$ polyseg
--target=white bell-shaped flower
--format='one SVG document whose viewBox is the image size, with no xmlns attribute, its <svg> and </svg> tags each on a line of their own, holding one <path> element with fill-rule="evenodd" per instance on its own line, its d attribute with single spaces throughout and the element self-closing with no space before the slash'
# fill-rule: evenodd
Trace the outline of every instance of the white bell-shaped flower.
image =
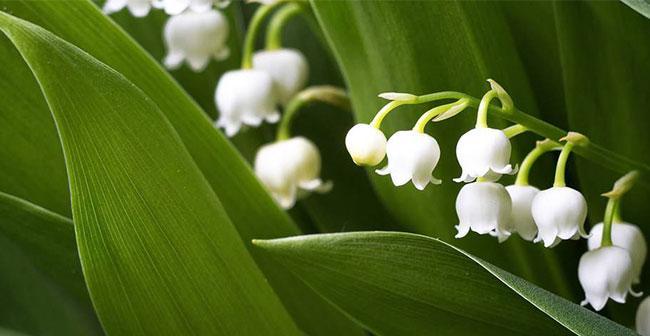
<svg viewBox="0 0 650 336">
<path fill-rule="evenodd" d="M 601 247 L 587 252 L 580 258 L 578 269 L 578 277 L 585 293 L 586 299 L 580 303 L 584 306 L 588 303 L 597 311 L 601 310 L 605 305 L 609 297 L 618 303 L 625 303 L 626 298 L 628 291 L 634 295 L 639 295 L 632 291 L 631 287 L 634 276 L 632 260 L 628 252 L 623 248 L 616 246 Z"/>
<path fill-rule="evenodd" d="M 253 56 L 253 68 L 264 71 L 270 74 L 276 85 L 276 92 L 278 95 L 278 99 L 281 104 L 286 105 L 297 92 L 304 88 L 307 82 L 309 69 L 307 61 L 305 57 L 300 51 L 293 49 L 278 49 L 276 50 L 268 50 L 256 52 Z"/>
<path fill-rule="evenodd" d="M 150 11 L 155 0 L 107 0 L 102 8 L 105 14 L 111 14 L 119 11 L 126 7 L 134 17 L 143 17 L 147 15 Z"/>
<path fill-rule="evenodd" d="M 470 182 L 480 177 L 490 181 L 495 181 L 499 179 L 502 174 L 515 174 L 517 169 L 512 167 L 509 163 L 511 152 L 511 146 L 510 141 L 503 131 L 497 129 L 487 128 L 475 128 L 461 136 L 457 144 L 456 151 L 458 161 L 462 169 L 462 175 L 458 178 L 453 180 L 457 182 Z"/>
<path fill-rule="evenodd" d="M 388 163 L 386 167 L 376 170 L 376 174 L 385 175 L 390 174 L 392 181 L 395 186 L 402 186 L 411 180 L 415 187 L 422 191 L 429 183 L 440 184 L 440 180 L 433 177 L 432 173 L 438 162 L 440 157 L 440 149 L 436 140 L 428 134 L 412 131 L 399 131 L 392 135 L 388 141 L 386 147 L 386 152 L 388 159 Z"/>
<path fill-rule="evenodd" d="M 492 182 L 475 182 L 464 185 L 457 196 L 456 203 L 456 211 L 459 218 L 459 224 L 455 227 L 458 231 L 456 238 L 461 238 L 467 235 L 470 230 L 480 234 L 490 234 L 497 237 L 501 243 L 509 237 L 511 230 L 509 223 L 512 207 L 512 201 L 506 189 L 500 184 Z"/>
<path fill-rule="evenodd" d="M 637 308 L 636 317 L 636 331 L 642 336 L 650 336 L 650 297 L 646 297 Z"/>
<path fill-rule="evenodd" d="M 257 176 L 270 192 L 276 201 L 285 209 L 290 208 L 294 205 L 299 191 L 305 191 L 328 192 L 331 188 L 331 182 L 324 183 L 319 177 L 321 168 L 321 158 L 317 147 L 310 141 L 303 137 L 295 137 L 290 139 L 268 144 L 261 147 L 255 156 L 254 169 Z"/>
<path fill-rule="evenodd" d="M 258 127 L 264 120 L 273 124 L 278 121 L 280 117 L 277 107 L 274 92 L 274 85 L 271 76 L 267 73 L 262 71 L 251 69 L 238 70 L 229 71 L 222 75 L 218 83 L 215 96 L 216 103 L 220 114 L 216 123 L 217 127 L 224 128 L 227 136 L 233 136 L 238 132 L 242 124 Z"/>
<path fill-rule="evenodd" d="M 229 1 L 219 0 L 161 0 L 155 2 L 154 5 L 157 8 L 163 9 L 168 15 L 176 15 L 180 14 L 186 10 L 190 10 L 196 12 L 205 12 L 210 10 L 214 4 L 220 7 L 225 7 Z"/>
<path fill-rule="evenodd" d="M 229 49 L 226 44 L 229 33 L 229 26 L 226 17 L 216 9 L 202 12 L 196 12 L 191 9 L 178 15 L 170 17 L 165 24 L 163 35 L 167 49 L 167 54 L 164 60 L 165 66 L 170 69 L 177 69 L 185 60 L 193 71 L 202 71 L 207 65 L 212 57 L 220 61 L 228 57 Z"/>
<path fill-rule="evenodd" d="M 537 188 L 529 185 L 511 185 L 506 187 L 506 189 L 510 196 L 512 201 L 512 209 L 510 217 L 510 222 L 509 226 L 512 230 L 512 232 L 516 232 L 524 239 L 531 242 L 537 234 L 538 230 L 532 215 L 532 204 L 534 197 L 541 191 Z"/>
<path fill-rule="evenodd" d="M 613 223 L 612 226 L 611 238 L 614 245 L 625 249 L 629 252 L 632 259 L 634 272 L 634 283 L 639 283 L 641 271 L 646 258 L 647 250 L 647 245 L 643 234 L 638 226 L 631 224 L 622 222 L 620 223 Z M 591 229 L 589 238 L 588 239 L 588 246 L 589 250 L 593 250 L 601 246 L 602 235 L 604 224 L 602 223 L 598 223 Z"/>
<path fill-rule="evenodd" d="M 367 124 L 357 124 L 348 131 L 345 140 L 345 145 L 353 161 L 358 165 L 374 166 L 380 163 L 386 155 L 387 140 L 383 132 L 378 129 Z"/>
<path fill-rule="evenodd" d="M 535 242 L 543 241 L 545 247 L 552 247 L 558 244 L 561 240 L 572 239 L 577 239 L 581 236 L 587 236 L 584 230 L 584 224 L 587 214 L 587 204 L 582 194 L 576 190 L 568 187 L 554 187 L 541 191 L 534 197 L 532 204 L 532 215 L 539 231 Z"/>
</svg>

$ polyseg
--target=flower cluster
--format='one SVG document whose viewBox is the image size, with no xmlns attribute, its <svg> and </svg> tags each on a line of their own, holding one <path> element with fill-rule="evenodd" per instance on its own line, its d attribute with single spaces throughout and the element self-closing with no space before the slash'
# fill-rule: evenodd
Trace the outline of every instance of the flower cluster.
<svg viewBox="0 0 650 336">
<path fill-rule="evenodd" d="M 215 92 L 215 103 L 219 112 L 215 126 L 222 129 L 229 138 L 236 135 L 243 126 L 258 127 L 264 122 L 276 123 L 282 120 L 276 141 L 261 147 L 254 160 L 254 170 L 259 179 L 282 208 L 292 208 L 298 197 L 312 191 L 327 192 L 331 187 L 331 183 L 320 180 L 321 160 L 319 151 L 315 144 L 303 137 L 290 137 L 289 132 L 291 117 L 303 104 L 313 100 L 328 102 L 348 99 L 343 91 L 329 87 L 315 87 L 300 95 L 307 83 L 309 70 L 307 59 L 300 51 L 282 47 L 281 38 L 283 27 L 289 19 L 303 11 L 301 4 L 281 1 L 257 1 L 261 3 L 250 22 L 245 39 L 241 68 L 225 72 L 219 79 Z M 228 45 L 229 21 L 218 9 L 226 7 L 230 1 L 216 0 L 107 0 L 103 10 L 109 14 L 127 7 L 134 16 L 141 17 L 147 15 L 152 8 L 162 9 L 170 16 L 164 27 L 163 36 L 167 51 L 163 63 L 170 70 L 177 69 L 185 62 L 193 71 L 200 72 L 206 68 L 211 59 L 224 60 L 231 54 Z M 268 25 L 265 50 L 255 52 L 254 47 L 262 22 L 270 15 L 274 15 Z M 279 112 L 285 110 L 284 116 Z"/>
<path fill-rule="evenodd" d="M 586 199 L 579 191 L 567 186 L 565 182 L 566 163 L 573 148 L 590 146 L 588 138 L 578 133 L 570 132 L 560 139 L 539 141 L 519 166 L 510 163 L 512 137 L 527 131 L 537 131 L 519 123 L 504 129 L 489 128 L 487 122 L 488 111 L 496 111 L 498 115 L 511 117 L 523 113 L 514 108 L 513 101 L 503 88 L 493 80 L 489 80 L 491 89 L 479 100 L 458 92 L 444 92 L 419 96 L 403 93 L 386 93 L 379 96 L 390 100 L 369 124 L 358 124 L 349 130 L 344 142 L 352 159 L 359 166 L 377 166 L 387 157 L 386 167 L 375 171 L 381 175 L 390 175 L 394 186 L 401 186 L 410 181 L 421 191 L 430 183 L 441 183 L 432 174 L 441 157 L 440 147 L 435 139 L 423 131 L 429 121 L 438 122 L 454 116 L 471 106 L 478 109 L 476 126 L 461 136 L 456 145 L 456 157 L 461 169 L 461 175 L 453 181 L 464 184 L 457 195 L 456 210 L 459 219 L 456 238 L 463 238 L 471 231 L 496 237 L 500 243 L 516 233 L 524 240 L 543 243 L 546 248 L 554 247 L 563 240 L 589 238 L 589 251 L 582 256 L 578 268 L 578 277 L 586 295 L 585 304 L 590 303 L 595 310 L 601 310 L 609 298 L 617 302 L 624 302 L 628 293 L 634 293 L 630 286 L 638 281 L 647 250 L 644 238 L 638 227 L 624 222 L 610 213 L 606 214 L 604 223 L 595 225 L 588 236 L 584 228 L 588 210 Z M 450 99 L 455 102 L 433 108 L 422 115 L 412 130 L 396 132 L 387 139 L 380 127 L 383 120 L 392 110 L 402 105 L 412 105 Z M 553 186 L 543 190 L 529 184 L 528 177 L 532 166 L 541 155 L 552 150 L 561 150 L 557 162 Z M 615 191 L 605 194 L 616 202 L 633 181 L 632 173 L 618 181 Z M 515 183 L 505 187 L 497 181 L 505 174 L 517 175 Z M 500 101 L 500 107 L 490 106 L 491 100 Z"/>
</svg>

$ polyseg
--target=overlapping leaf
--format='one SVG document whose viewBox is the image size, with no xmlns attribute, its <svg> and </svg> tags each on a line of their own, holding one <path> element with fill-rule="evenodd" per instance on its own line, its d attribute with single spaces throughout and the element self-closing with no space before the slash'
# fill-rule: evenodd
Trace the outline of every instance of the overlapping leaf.
<svg viewBox="0 0 650 336">
<path fill-rule="evenodd" d="M 303 236 L 256 242 L 260 248 L 281 261 L 319 292 L 369 329 L 380 335 L 562 335 L 572 332 L 578 335 L 635 335 L 633 331 L 538 287 L 514 275 L 439 240 L 420 235 L 392 232 L 355 232 L 347 233 Z"/>
<path fill-rule="evenodd" d="M 194 163 L 174 130 L 155 104 L 126 78 L 82 51 L 39 27 L 3 13 L 0 17 L 0 28 L 11 40 L 32 69 L 56 121 L 69 175 L 78 247 L 87 284 L 96 310 L 105 330 L 112 334 L 169 333 L 176 334 L 197 333 L 254 334 L 261 333 L 298 334 L 297 329 L 251 258 L 217 198 Z"/>
</svg>

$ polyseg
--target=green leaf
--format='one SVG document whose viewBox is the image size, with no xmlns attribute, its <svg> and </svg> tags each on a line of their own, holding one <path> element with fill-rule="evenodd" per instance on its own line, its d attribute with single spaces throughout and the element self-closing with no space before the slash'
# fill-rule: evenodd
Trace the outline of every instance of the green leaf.
<svg viewBox="0 0 650 336">
<path fill-rule="evenodd" d="M 84 281 L 77 251 L 74 233 L 74 225 L 70 219 L 12 195 L 0 192 L 0 234 L 13 242 L 41 273 L 51 278 L 53 282 L 66 289 L 77 299 L 81 301 L 86 301 L 90 308 L 90 302 Z"/>
<path fill-rule="evenodd" d="M 411 2 L 406 5 L 402 2 L 370 2 L 312 1 L 315 12 L 340 65 L 351 94 L 355 115 L 359 122 L 369 122 L 386 101 L 376 97 L 380 92 L 401 92 L 421 94 L 445 90 L 462 91 L 480 97 L 489 87 L 485 80 L 492 77 L 507 90 L 517 107 L 535 115 L 538 111 L 525 68 L 501 5 L 485 2 Z M 461 172 L 455 158 L 455 145 L 459 137 L 473 126 L 475 115 L 469 111 L 439 124 L 433 124 L 427 129 L 440 143 L 442 156 L 434 174 L 445 179 L 443 184 L 418 191 L 411 184 L 396 188 L 389 179 L 368 171 L 381 200 L 402 227 L 408 230 L 453 241 L 457 220 L 454 203 L 460 185 L 452 182 Z M 573 297 L 573 289 L 567 285 L 564 266 L 558 262 L 557 251 L 545 250 L 514 237 L 498 247 L 493 237 L 471 235 L 455 242 L 462 248 L 527 279 L 568 297 Z M 419 114 L 427 110 L 429 106 L 402 108 L 387 117 L 382 127 L 389 137 L 395 130 L 412 128 Z M 522 159 L 536 138 L 528 135 L 514 141 L 512 162 Z M 549 184 L 552 166 L 547 162 L 538 166 L 535 171 Z M 577 243 L 565 243 L 559 248 L 564 252 L 578 247 Z M 499 120 L 489 120 L 491 127 L 504 126 Z M 566 258 L 575 268 L 576 259 L 569 253 Z M 507 184 L 513 179 L 504 178 L 503 182 Z"/>
<path fill-rule="evenodd" d="M 70 181 L 73 215 L 80 257 L 89 291 L 99 317 L 106 331 L 111 334 L 185 334 L 192 333 L 257 334 L 261 333 L 298 334 L 297 329 L 247 252 L 220 203 L 174 130 L 151 99 L 121 75 L 77 48 L 37 26 L 3 13 L 0 17 L 0 28 L 13 42 L 32 70 L 41 88 L 55 119 L 63 147 Z"/>
<path fill-rule="evenodd" d="M 569 330 L 579 335 L 635 335 L 633 331 L 623 327 L 603 317 L 555 295 L 491 264 L 440 240 L 419 235 L 393 232 L 359 232 L 303 236 L 254 242 L 260 248 L 279 260 L 325 297 L 373 332 L 382 335 L 547 335 L 569 334 Z"/>
<path fill-rule="evenodd" d="M 38 24 L 79 47 L 118 71 L 153 100 L 171 123 L 199 168 L 225 208 L 228 215 L 246 244 L 253 238 L 274 238 L 299 234 L 299 230 L 286 214 L 273 201 L 256 179 L 247 164 L 229 142 L 215 129 L 205 114 L 154 60 L 116 25 L 108 19 L 89 1 L 58 2 L 54 1 L 0 1 L 0 7 L 18 16 Z M 353 334 L 361 332 L 359 328 L 351 323 L 337 310 L 292 275 L 265 258 L 253 253 L 256 261 L 301 329 L 312 335 Z M 33 147 L 35 158 L 40 147 Z M 32 129 L 35 134 L 40 129 Z M 36 164 L 29 167 L 39 168 Z"/>
</svg>

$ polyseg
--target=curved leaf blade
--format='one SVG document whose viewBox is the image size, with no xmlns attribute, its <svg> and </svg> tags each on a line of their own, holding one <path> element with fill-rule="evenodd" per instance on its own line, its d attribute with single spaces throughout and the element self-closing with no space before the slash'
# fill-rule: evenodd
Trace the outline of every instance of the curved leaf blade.
<svg viewBox="0 0 650 336">
<path fill-rule="evenodd" d="M 184 334 L 193 333 L 256 334 L 260 333 L 298 334 L 297 329 L 247 252 L 221 205 L 171 126 L 148 97 L 121 75 L 77 48 L 35 25 L 2 13 L 0 17 L 0 28 L 14 43 L 34 73 L 56 121 L 62 143 L 71 186 L 72 208 L 79 252 L 88 287 L 99 317 L 106 331 L 112 334 Z"/>
<path fill-rule="evenodd" d="M 452 335 L 465 334 L 554 335 L 567 334 L 570 330 L 579 335 L 636 335 L 633 331 L 553 294 L 495 266 L 437 239 L 415 234 L 392 232 L 357 232 L 349 233 L 311 235 L 271 240 L 253 241 L 257 246 L 284 264 L 330 301 L 374 332 L 381 335 Z"/>
</svg>

